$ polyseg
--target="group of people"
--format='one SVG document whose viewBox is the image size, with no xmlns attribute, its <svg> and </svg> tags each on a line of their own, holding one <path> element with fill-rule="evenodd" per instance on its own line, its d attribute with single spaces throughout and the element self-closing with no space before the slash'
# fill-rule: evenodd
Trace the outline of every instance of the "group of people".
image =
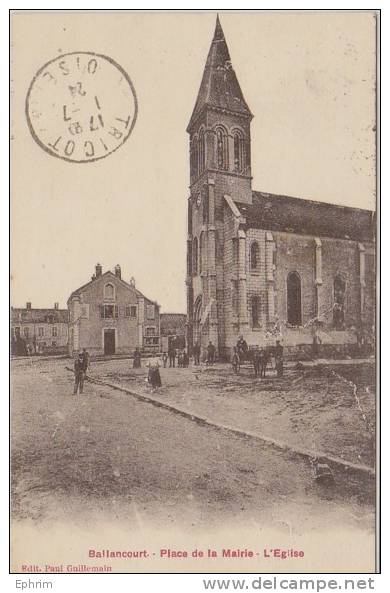
<svg viewBox="0 0 390 593">
<path fill-rule="evenodd" d="M 165 368 L 169 360 L 169 368 L 174 368 L 176 365 L 176 358 L 177 360 L 177 366 L 181 368 L 186 368 L 189 366 L 190 358 L 187 350 L 183 349 L 181 350 L 177 350 L 172 342 L 168 349 L 168 353 L 163 353 L 162 360 Z M 210 339 L 206 349 L 206 364 L 210 365 L 214 364 L 216 355 L 216 348 Z M 201 348 L 200 344 L 197 340 L 193 345 L 192 352 L 194 365 L 199 367 L 201 359 Z"/>
<path fill-rule="evenodd" d="M 74 385 L 74 389 L 73 391 L 74 395 L 81 394 L 83 393 L 84 383 L 85 376 L 89 367 L 90 363 L 90 358 L 89 354 L 84 347 L 82 351 L 75 356 L 74 369 L 75 380 Z"/>
<path fill-rule="evenodd" d="M 169 368 L 175 368 L 176 364 L 176 358 L 177 360 L 177 366 L 180 368 L 187 368 L 189 365 L 189 356 L 187 350 L 183 349 L 176 350 L 174 346 L 170 344 L 168 349 L 168 353 L 163 351 L 162 358 L 164 368 L 166 368 L 169 360 Z"/>
<path fill-rule="evenodd" d="M 247 360 L 252 360 L 254 368 L 255 376 L 265 377 L 268 363 L 273 355 L 275 361 L 275 365 L 278 377 L 283 376 L 283 347 L 278 339 L 274 348 L 257 348 L 250 353 L 248 345 L 242 336 L 240 336 L 233 351 L 232 360 L 233 367 L 235 370 L 239 369 L 240 365 Z M 90 355 L 84 347 L 83 350 L 75 356 L 74 369 L 75 380 L 73 394 L 83 394 L 85 376 L 90 365 Z M 175 368 L 177 358 L 177 366 L 180 368 L 188 368 L 190 359 L 187 350 L 183 349 L 178 351 L 171 343 L 167 352 L 162 353 L 162 363 L 165 369 L 169 360 L 169 368 Z M 152 358 L 147 362 L 148 376 L 147 380 L 150 384 L 153 391 L 162 386 L 161 376 L 159 370 L 161 365 L 159 358 Z M 207 346 L 206 353 L 206 365 L 213 365 L 215 361 L 216 349 L 215 345 L 210 340 Z M 194 366 L 200 365 L 201 350 L 199 342 L 195 342 L 193 349 Z M 141 368 L 141 352 L 138 346 L 133 353 L 133 368 Z"/>
</svg>

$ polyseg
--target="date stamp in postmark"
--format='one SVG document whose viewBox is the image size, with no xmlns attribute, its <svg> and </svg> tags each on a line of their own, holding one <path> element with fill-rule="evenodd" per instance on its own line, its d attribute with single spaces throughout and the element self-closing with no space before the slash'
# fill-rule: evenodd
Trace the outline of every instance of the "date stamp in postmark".
<svg viewBox="0 0 390 593">
<path fill-rule="evenodd" d="M 26 115 L 29 128 L 34 139 L 42 149 L 51 155 L 75 163 L 84 163 L 96 161 L 109 155 L 122 146 L 130 136 L 136 122 L 138 107 L 136 92 L 129 76 L 119 64 L 109 57 L 91 52 L 74 52 L 59 56 L 40 68 L 30 84 L 26 99 Z"/>
</svg>

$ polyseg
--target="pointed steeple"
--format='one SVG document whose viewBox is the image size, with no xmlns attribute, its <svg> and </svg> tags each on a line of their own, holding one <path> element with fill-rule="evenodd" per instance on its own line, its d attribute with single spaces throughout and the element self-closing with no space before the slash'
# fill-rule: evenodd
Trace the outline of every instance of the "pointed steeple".
<svg viewBox="0 0 390 593">
<path fill-rule="evenodd" d="M 216 26 L 213 40 L 225 40 L 224 35 L 220 21 L 219 16 L 217 13 Z"/>
<path fill-rule="evenodd" d="M 214 35 L 208 55 L 200 87 L 194 109 L 187 130 L 189 132 L 198 115 L 206 105 L 212 107 L 253 117 L 247 104 L 244 98 L 239 84 L 231 63 L 230 55 L 223 31 L 220 23 L 219 16 L 217 16 L 216 25 Z"/>
</svg>

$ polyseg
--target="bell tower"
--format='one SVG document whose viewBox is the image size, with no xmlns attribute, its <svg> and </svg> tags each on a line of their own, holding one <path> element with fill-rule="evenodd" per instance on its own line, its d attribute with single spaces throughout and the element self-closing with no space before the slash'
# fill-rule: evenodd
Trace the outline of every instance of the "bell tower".
<svg viewBox="0 0 390 593">
<path fill-rule="evenodd" d="M 223 326 L 221 322 L 223 293 L 223 212 L 226 194 L 235 202 L 252 204 L 250 122 L 253 117 L 245 100 L 231 62 L 230 54 L 220 22 L 217 15 L 216 25 L 196 101 L 187 129 L 190 139 L 190 195 L 188 203 L 187 283 L 188 342 L 190 349 L 193 343 L 198 342 L 204 350 L 210 339 L 221 352 L 224 345 Z"/>
</svg>

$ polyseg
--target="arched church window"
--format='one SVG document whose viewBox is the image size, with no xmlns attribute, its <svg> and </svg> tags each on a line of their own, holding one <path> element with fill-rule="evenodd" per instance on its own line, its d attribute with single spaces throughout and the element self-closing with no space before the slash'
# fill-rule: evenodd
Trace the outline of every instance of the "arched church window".
<svg viewBox="0 0 390 593">
<path fill-rule="evenodd" d="M 209 220 L 209 195 L 207 186 L 205 187 L 204 187 L 202 192 L 203 196 L 202 202 L 203 206 L 203 224 L 208 224 Z"/>
<path fill-rule="evenodd" d="M 205 136 L 203 128 L 199 133 L 198 150 L 198 166 L 199 174 L 203 172 L 205 168 Z"/>
<path fill-rule="evenodd" d="M 109 283 L 104 286 L 104 298 L 108 300 L 113 300 L 115 296 L 115 290 L 113 284 L 112 284 Z"/>
<path fill-rule="evenodd" d="M 201 324 L 202 302 L 202 298 L 200 295 L 196 301 L 194 305 L 193 314 L 193 340 L 194 344 L 196 343 L 200 344 L 201 338 Z"/>
<path fill-rule="evenodd" d="M 193 162 L 192 171 L 194 177 L 198 177 L 198 138 L 195 136 L 192 143 L 192 158 Z"/>
<path fill-rule="evenodd" d="M 251 315 L 252 327 L 255 328 L 259 328 L 260 326 L 260 318 L 261 304 L 261 300 L 259 296 L 252 296 L 251 301 Z"/>
<path fill-rule="evenodd" d="M 290 325 L 294 326 L 298 326 L 302 325 L 301 291 L 301 280 L 299 274 L 296 272 L 292 272 L 288 275 L 287 282 L 287 321 Z"/>
<path fill-rule="evenodd" d="M 193 267 L 192 265 L 193 274 L 196 275 L 198 274 L 198 240 L 196 236 L 193 241 Z"/>
<path fill-rule="evenodd" d="M 234 161 L 234 170 L 239 173 L 243 172 L 245 168 L 245 148 L 243 134 L 239 130 L 235 130 L 233 134 Z"/>
<path fill-rule="evenodd" d="M 236 280 L 232 280 L 231 282 L 231 286 L 232 306 L 232 311 L 234 315 L 238 315 L 239 307 L 239 300 L 238 281 Z"/>
<path fill-rule="evenodd" d="M 228 144 L 228 138 L 226 130 L 222 127 L 218 127 L 216 131 L 216 145 L 217 167 L 218 169 L 227 170 L 229 161 Z"/>
<path fill-rule="evenodd" d="M 346 282 L 343 276 L 339 274 L 337 274 L 334 280 L 334 293 L 333 316 L 333 322 L 336 329 L 342 329 L 344 326 L 345 297 L 346 289 Z"/>
<path fill-rule="evenodd" d="M 206 259 L 205 238 L 205 233 L 201 232 L 200 236 L 199 247 L 199 272 L 201 272 L 205 271 L 206 265 L 205 259 Z"/>
<path fill-rule="evenodd" d="M 252 271 L 256 271 L 259 269 L 260 265 L 260 259 L 259 244 L 255 241 L 251 243 L 250 254 L 250 268 Z"/>
</svg>

